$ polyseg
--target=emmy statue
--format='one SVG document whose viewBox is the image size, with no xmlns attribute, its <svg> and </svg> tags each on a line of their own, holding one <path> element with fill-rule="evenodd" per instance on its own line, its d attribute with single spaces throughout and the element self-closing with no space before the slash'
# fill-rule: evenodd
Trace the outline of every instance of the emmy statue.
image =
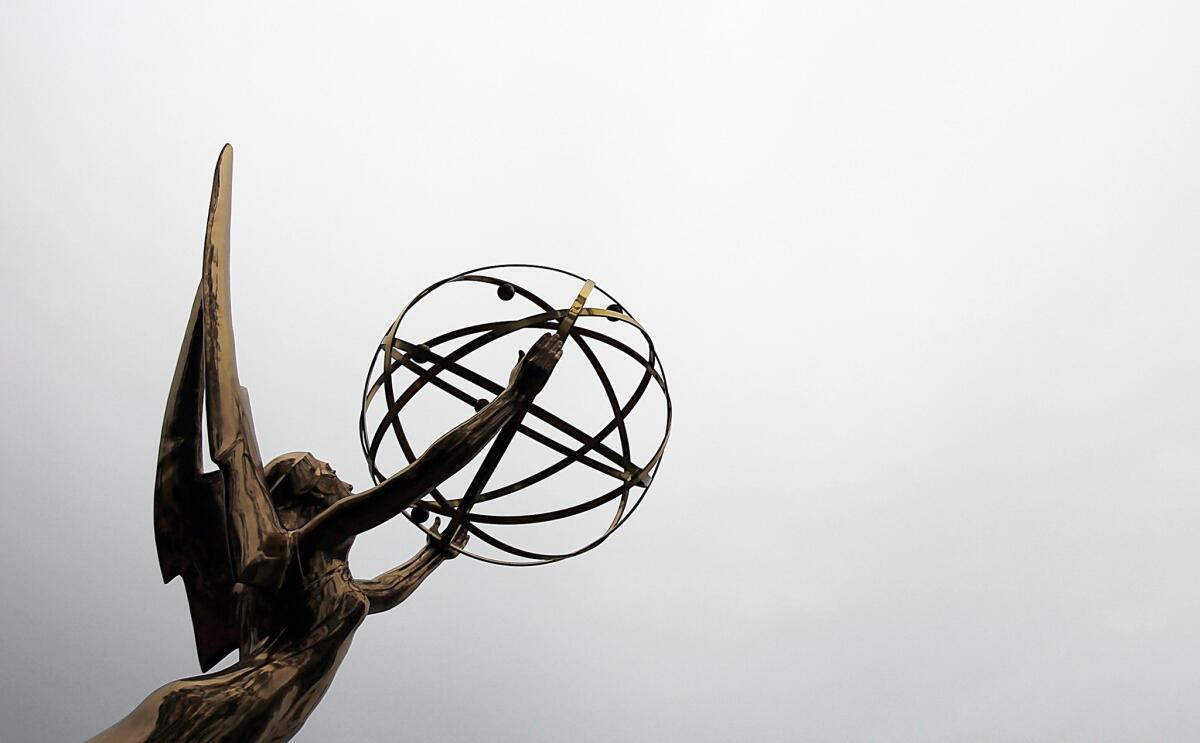
<svg viewBox="0 0 1200 743">
<path fill-rule="evenodd" d="M 406 599 L 444 560 L 462 554 L 498 564 L 538 564 L 566 558 L 597 546 L 628 518 L 644 495 L 659 465 L 670 428 L 670 402 L 663 370 L 648 336 L 623 306 L 586 280 L 571 306 L 559 310 L 519 283 L 494 274 L 502 265 L 456 275 L 425 289 L 404 313 L 442 286 L 485 286 L 506 302 L 519 297 L 531 313 L 413 340 L 403 338 L 405 313 L 387 330 L 368 375 L 360 424 L 363 446 L 375 486 L 355 494 L 329 464 L 306 452 L 290 452 L 262 462 L 246 389 L 240 384 L 235 353 L 229 282 L 232 148 L 225 145 L 216 165 L 204 244 L 203 267 L 169 393 L 160 440 L 154 499 L 154 527 L 163 581 L 183 577 L 200 668 L 204 674 L 170 682 L 153 692 L 123 719 L 91 739 L 96 742 L 287 741 L 298 732 L 329 687 L 356 630 L 367 615 L 392 609 Z M 577 345 L 598 377 L 613 420 L 590 433 L 539 406 L 536 401 L 562 357 L 565 345 Z M 347 560 L 355 537 L 401 514 L 425 532 L 425 546 L 407 562 L 372 579 L 354 579 Z M 568 505 L 531 513 L 488 513 L 484 505 L 543 481 L 575 463 L 616 486 Z M 487 531 L 489 525 L 547 524 L 603 508 L 616 507 L 601 533 L 579 548 L 555 552 L 515 546 Z M 417 454 L 401 421 L 406 404 L 422 389 L 437 390 L 469 406 L 465 419 Z M 539 333 L 502 384 L 467 367 L 465 357 L 491 342 L 516 339 L 519 330 Z M 627 421 L 649 388 L 660 391 L 665 417 L 662 435 L 642 464 L 635 463 Z M 546 448 L 559 458 L 544 468 L 505 486 L 486 487 L 516 436 Z M 597 356 L 595 345 L 635 363 L 640 381 L 623 402 Z M 584 317 L 620 322 L 645 341 L 643 350 L 577 321 Z M 390 433 L 406 459 L 394 472 L 383 471 L 379 450 Z M 486 451 L 466 488 L 457 498 L 444 493 L 449 480 Z M 205 472 L 202 437 L 206 426 L 213 471 Z M 606 309 L 585 306 L 594 291 L 610 299 Z M 466 550 L 471 536 L 493 552 L 489 555 Z M 235 650 L 238 661 L 220 670 L 210 670 Z M 523 266 L 574 280 L 581 278 L 556 269 Z M 414 377 L 406 387 L 397 377 L 402 372 Z M 479 390 L 463 391 L 462 380 Z"/>
</svg>

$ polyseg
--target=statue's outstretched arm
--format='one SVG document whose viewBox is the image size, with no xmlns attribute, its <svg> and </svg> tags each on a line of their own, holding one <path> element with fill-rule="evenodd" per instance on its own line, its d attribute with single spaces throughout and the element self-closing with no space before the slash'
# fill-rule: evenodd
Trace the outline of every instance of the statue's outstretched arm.
<svg viewBox="0 0 1200 743">
<path fill-rule="evenodd" d="M 331 506 L 306 523 L 297 534 L 301 549 L 316 549 L 334 545 L 383 523 L 400 513 L 468 464 L 510 420 L 524 410 L 544 385 L 562 352 L 562 339 L 549 333 L 539 339 L 514 369 L 509 386 L 493 401 L 472 417 L 434 442 L 419 458 L 403 470 L 372 489 L 347 497 Z"/>
<path fill-rule="evenodd" d="M 445 547 L 441 542 L 440 538 L 430 537 L 426 545 L 407 562 L 370 580 L 356 580 L 355 584 L 360 588 L 370 601 L 369 613 L 377 613 L 393 608 L 405 600 L 442 562 L 455 556 L 456 552 Z M 460 548 L 467 542 L 468 532 L 465 523 L 457 529 L 452 541 L 453 546 Z M 436 535 L 439 521 L 436 519 L 431 529 Z"/>
</svg>

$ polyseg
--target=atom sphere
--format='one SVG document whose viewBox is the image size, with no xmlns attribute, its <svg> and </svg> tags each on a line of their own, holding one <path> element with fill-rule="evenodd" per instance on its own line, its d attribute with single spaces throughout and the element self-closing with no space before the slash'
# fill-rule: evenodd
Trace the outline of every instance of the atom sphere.
<svg viewBox="0 0 1200 743">
<path fill-rule="evenodd" d="M 515 350 L 528 347 L 531 334 L 557 330 L 564 339 L 563 366 L 587 376 L 575 378 L 556 370 L 549 391 L 539 395 L 516 430 L 516 439 L 533 452 L 517 458 L 510 450 L 500 452 L 506 463 L 495 472 L 487 471 L 479 491 L 458 495 L 447 482 L 414 505 L 409 519 L 432 537 L 431 528 L 421 525 L 431 513 L 465 522 L 471 535 L 471 549 L 452 547 L 479 560 L 504 565 L 544 564 L 574 556 L 596 547 L 625 522 L 643 500 L 658 469 L 670 432 L 671 404 L 663 365 L 645 328 L 616 299 L 589 282 L 571 303 L 583 278 L 558 268 L 506 263 L 457 274 L 425 288 L 396 318 L 378 345 L 365 384 L 360 424 L 361 442 L 373 480 L 380 483 L 420 456 L 413 430 L 425 421 L 414 410 L 433 403 L 412 403 L 433 395 L 437 404 L 459 406 L 457 416 L 485 407 L 506 388 L 507 370 L 497 364 L 512 364 Z M 517 543 L 529 529 L 542 530 L 567 521 L 575 523 L 552 548 Z M 445 317 L 489 318 L 452 328 Z M 591 400 L 597 413 L 589 419 L 583 404 Z M 477 289 L 495 289 L 490 300 Z M 540 456 L 544 461 L 531 468 L 527 462 Z M 576 544 L 562 546 L 568 535 Z"/>
</svg>

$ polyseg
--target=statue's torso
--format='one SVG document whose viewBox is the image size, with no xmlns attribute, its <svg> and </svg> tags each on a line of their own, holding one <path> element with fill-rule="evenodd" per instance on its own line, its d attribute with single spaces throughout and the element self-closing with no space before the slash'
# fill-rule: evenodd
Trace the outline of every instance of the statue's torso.
<svg viewBox="0 0 1200 743">
<path fill-rule="evenodd" d="M 260 604 L 251 611 L 274 611 L 271 617 L 259 617 L 273 629 L 252 652 L 222 671 L 173 682 L 155 691 L 130 715 L 93 741 L 243 741 L 258 743 L 286 741 L 295 735 L 326 692 L 357 628 L 369 611 L 368 599 L 355 586 L 344 560 L 324 562 L 319 571 L 296 570 L 272 603 Z"/>
<path fill-rule="evenodd" d="M 268 708 L 270 719 L 261 737 L 244 739 L 269 741 L 286 740 L 296 733 L 328 689 L 357 628 L 368 613 L 369 605 L 365 595 L 354 585 L 348 566 L 340 559 L 323 566 L 320 572 L 297 575 L 302 585 L 288 597 L 294 603 L 286 608 L 286 624 L 264 647 L 236 665 L 247 664 L 255 669 L 250 673 L 256 690 L 249 692 L 261 698 L 258 704 Z"/>
</svg>

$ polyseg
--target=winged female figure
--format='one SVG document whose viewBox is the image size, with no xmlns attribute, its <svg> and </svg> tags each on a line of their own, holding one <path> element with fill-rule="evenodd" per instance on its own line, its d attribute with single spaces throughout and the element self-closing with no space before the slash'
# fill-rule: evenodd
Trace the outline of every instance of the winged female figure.
<svg viewBox="0 0 1200 743">
<path fill-rule="evenodd" d="M 207 222 L 202 277 L 193 303 L 164 416 L 155 489 L 154 521 L 159 560 L 165 583 L 181 575 L 186 588 L 201 672 L 208 671 L 235 649 L 239 660 L 225 669 L 168 683 L 153 692 L 125 718 L 92 739 L 96 743 L 179 741 L 285 741 L 294 736 L 326 692 L 356 630 L 366 616 L 398 605 L 468 537 L 465 524 L 456 524 L 400 566 L 369 581 L 352 578 L 347 555 L 355 536 L 395 517 L 471 461 L 506 425 L 518 418 L 547 381 L 562 352 L 562 338 L 548 333 L 516 364 L 506 389 L 476 414 L 437 440 L 413 464 L 372 489 L 354 494 L 329 465 L 304 451 L 285 454 L 262 464 L 247 393 L 239 382 L 231 321 L 229 279 L 232 148 L 226 144 L 217 162 Z M 214 471 L 205 472 L 201 440 L 204 414 Z"/>
</svg>

